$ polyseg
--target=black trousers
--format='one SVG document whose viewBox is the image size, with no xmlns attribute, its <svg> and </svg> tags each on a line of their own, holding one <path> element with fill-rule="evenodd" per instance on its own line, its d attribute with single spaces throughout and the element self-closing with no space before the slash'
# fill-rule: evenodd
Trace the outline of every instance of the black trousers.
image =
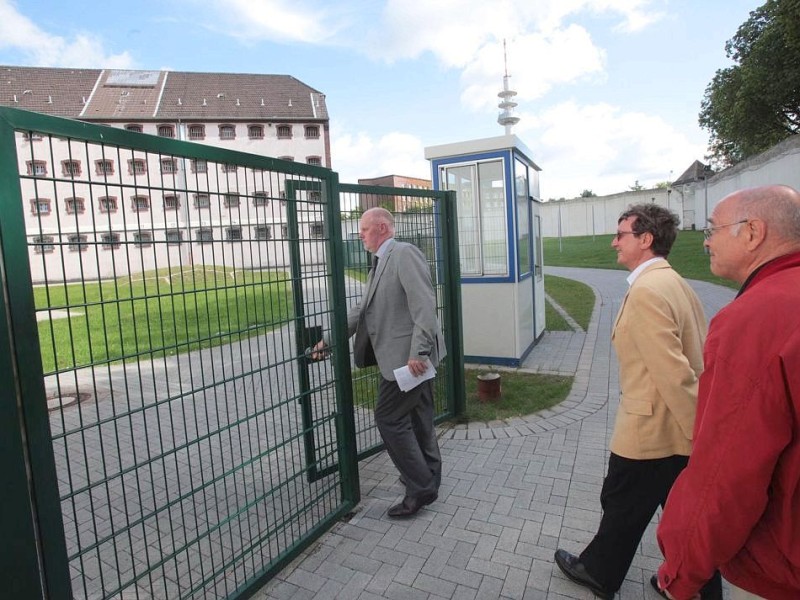
<svg viewBox="0 0 800 600">
<path fill-rule="evenodd" d="M 615 592 L 620 588 L 627 574 L 645 530 L 659 506 L 663 508 L 670 490 L 675 480 L 688 463 L 688 457 L 677 455 L 664 458 L 645 460 L 629 459 L 610 453 L 608 473 L 604 481 L 601 493 L 602 518 L 596 535 L 579 557 L 590 575 L 607 590 Z M 701 591 L 701 599 L 706 600 L 722 600 L 721 575 L 717 572 Z"/>
<path fill-rule="evenodd" d="M 438 492 L 441 480 L 442 462 L 434 424 L 433 381 L 429 380 L 406 392 L 401 391 L 395 381 L 390 381 L 381 377 L 375 411 L 375 421 L 390 457 L 406 486 L 406 495 L 416 497 Z"/>
</svg>

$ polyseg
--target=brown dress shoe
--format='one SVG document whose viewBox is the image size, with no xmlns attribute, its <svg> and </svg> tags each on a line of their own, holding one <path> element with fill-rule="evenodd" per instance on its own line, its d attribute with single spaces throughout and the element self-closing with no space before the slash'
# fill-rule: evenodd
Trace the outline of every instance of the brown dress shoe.
<svg viewBox="0 0 800 600">
<path fill-rule="evenodd" d="M 407 518 L 416 514 L 422 507 L 430 504 L 438 498 L 438 494 L 435 492 L 434 492 L 417 497 L 405 496 L 402 502 L 390 508 L 387 512 L 387 516 L 394 518 Z"/>
<path fill-rule="evenodd" d="M 555 562 L 562 572 L 572 581 L 577 584 L 588 588 L 598 597 L 604 600 L 613 600 L 615 593 L 607 590 L 590 575 L 579 558 L 563 550 L 559 549 L 555 553 Z"/>
</svg>

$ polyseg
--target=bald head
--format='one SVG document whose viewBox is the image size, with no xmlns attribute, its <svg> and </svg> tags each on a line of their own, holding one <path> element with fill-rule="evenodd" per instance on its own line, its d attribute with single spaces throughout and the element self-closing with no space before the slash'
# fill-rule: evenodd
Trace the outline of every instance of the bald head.
<svg viewBox="0 0 800 600">
<path fill-rule="evenodd" d="M 360 220 L 359 235 L 366 250 L 372 253 L 376 252 L 384 241 L 394 236 L 394 217 L 390 211 L 380 207 L 374 207 L 364 212 Z"/>
<path fill-rule="evenodd" d="M 782 185 L 771 185 L 740 190 L 725 197 L 715 208 L 709 220 L 713 234 L 704 244 L 710 249 L 712 273 L 742 283 L 752 271 L 768 261 L 783 255 L 800 251 L 800 193 L 791 187 Z"/>
</svg>

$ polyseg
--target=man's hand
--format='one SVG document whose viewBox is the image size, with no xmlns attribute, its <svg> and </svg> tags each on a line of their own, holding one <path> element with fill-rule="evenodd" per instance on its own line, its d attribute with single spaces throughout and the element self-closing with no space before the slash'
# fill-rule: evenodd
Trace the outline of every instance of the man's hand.
<svg viewBox="0 0 800 600">
<path fill-rule="evenodd" d="M 409 359 L 407 365 L 411 374 L 415 376 L 419 376 L 423 374 L 427 369 L 427 361 L 423 360 Z"/>
<path fill-rule="evenodd" d="M 313 346 L 311 350 L 310 357 L 314 361 L 319 361 L 324 359 L 328 357 L 329 352 L 325 343 L 324 340 L 320 340 L 318 343 Z"/>
</svg>

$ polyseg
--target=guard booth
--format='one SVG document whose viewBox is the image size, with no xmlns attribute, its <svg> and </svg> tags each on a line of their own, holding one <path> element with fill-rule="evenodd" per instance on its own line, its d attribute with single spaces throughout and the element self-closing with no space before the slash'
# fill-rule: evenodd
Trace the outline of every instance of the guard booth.
<svg viewBox="0 0 800 600">
<path fill-rule="evenodd" d="M 530 150 L 513 133 L 501 136 L 427 147 L 424 155 L 431 163 L 432 179 L 434 190 L 456 191 L 461 278 L 464 351 L 466 361 L 519 367 L 545 330 L 545 301 L 540 214 L 539 167 L 533 162 Z"/>
</svg>

